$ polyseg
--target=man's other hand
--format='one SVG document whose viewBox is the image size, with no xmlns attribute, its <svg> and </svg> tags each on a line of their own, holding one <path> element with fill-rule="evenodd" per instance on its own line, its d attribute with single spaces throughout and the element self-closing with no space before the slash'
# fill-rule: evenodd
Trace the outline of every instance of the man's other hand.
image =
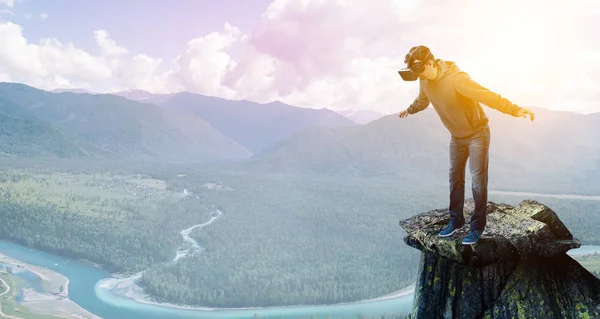
<svg viewBox="0 0 600 319">
<path fill-rule="evenodd" d="M 522 117 L 526 118 L 528 114 L 529 116 L 531 121 L 533 121 L 535 116 L 533 112 L 530 110 L 526 108 L 522 108 L 518 111 L 517 116 L 518 117 Z"/>
<path fill-rule="evenodd" d="M 404 118 L 408 116 L 409 115 L 408 110 L 404 110 L 400 112 L 398 116 L 401 118 Z"/>
</svg>

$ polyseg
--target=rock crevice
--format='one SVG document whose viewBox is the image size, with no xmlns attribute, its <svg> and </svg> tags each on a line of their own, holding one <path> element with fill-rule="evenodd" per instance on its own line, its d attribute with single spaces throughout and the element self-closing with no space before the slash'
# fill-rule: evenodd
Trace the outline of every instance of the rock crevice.
<svg viewBox="0 0 600 319">
<path fill-rule="evenodd" d="M 450 220 L 447 209 L 434 209 L 400 221 L 400 226 L 407 232 L 403 239 L 408 245 L 422 251 L 411 318 L 600 318 L 600 281 L 566 253 L 571 249 L 580 247 L 580 243 L 550 208 L 536 201 L 528 200 L 522 202 L 516 207 L 500 203 L 489 202 L 486 229 L 478 243 L 472 246 L 461 244 L 462 238 L 468 234 L 470 217 L 474 205 L 472 199 L 465 202 L 464 215 L 468 225 L 450 237 L 443 238 L 436 236 Z"/>
</svg>

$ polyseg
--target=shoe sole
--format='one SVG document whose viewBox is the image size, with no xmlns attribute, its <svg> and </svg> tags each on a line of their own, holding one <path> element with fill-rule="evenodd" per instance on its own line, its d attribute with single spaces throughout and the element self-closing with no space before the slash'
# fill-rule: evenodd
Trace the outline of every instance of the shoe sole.
<svg viewBox="0 0 600 319">
<path fill-rule="evenodd" d="M 448 237 L 452 235 L 457 231 L 464 227 L 464 224 L 463 226 L 455 228 L 452 232 L 446 235 L 440 235 L 438 232 L 438 236 L 441 237 Z"/>
<path fill-rule="evenodd" d="M 472 245 L 476 244 L 476 242 L 462 242 L 463 245 Z"/>
<path fill-rule="evenodd" d="M 458 229 L 454 229 L 451 233 L 444 235 L 438 234 L 439 237 L 448 237 L 455 233 Z"/>
</svg>

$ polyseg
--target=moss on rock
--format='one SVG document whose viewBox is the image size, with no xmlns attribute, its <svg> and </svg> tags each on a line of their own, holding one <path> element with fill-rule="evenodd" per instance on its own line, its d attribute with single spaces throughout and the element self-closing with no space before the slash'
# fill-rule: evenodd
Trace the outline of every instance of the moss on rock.
<svg viewBox="0 0 600 319">
<path fill-rule="evenodd" d="M 565 253 L 570 249 L 580 247 L 579 243 L 550 208 L 536 201 L 528 200 L 515 207 L 504 204 L 488 203 L 487 227 L 484 235 L 476 245 L 470 246 L 461 245 L 461 241 L 468 231 L 468 226 L 451 237 L 441 238 L 436 235 L 449 221 L 448 210 L 438 209 L 416 215 L 399 223 L 407 231 L 404 240 L 407 244 L 422 251 L 416 290 L 411 318 L 488 318 L 493 319 L 516 318 L 600 318 L 600 281 Z M 472 201 L 467 201 L 465 207 L 465 218 L 468 222 L 473 206 Z"/>
</svg>

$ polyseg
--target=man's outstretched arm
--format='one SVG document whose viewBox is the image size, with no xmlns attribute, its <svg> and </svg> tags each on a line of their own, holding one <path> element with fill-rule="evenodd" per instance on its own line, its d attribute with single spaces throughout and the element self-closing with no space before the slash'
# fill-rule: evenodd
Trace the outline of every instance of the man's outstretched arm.
<svg viewBox="0 0 600 319">
<path fill-rule="evenodd" d="M 484 104 L 489 107 L 497 110 L 503 113 L 515 116 L 519 116 L 519 112 L 522 108 L 511 102 L 497 93 L 491 91 L 470 78 L 466 73 L 462 72 L 457 74 L 455 78 L 454 86 L 457 92 L 466 97 L 477 101 Z"/>
<path fill-rule="evenodd" d="M 408 113 L 410 114 L 414 114 L 421 111 L 425 109 L 429 106 L 430 102 L 429 98 L 428 97 L 421 86 L 420 86 L 419 90 L 419 94 L 417 98 L 414 101 L 407 109 Z"/>
</svg>

